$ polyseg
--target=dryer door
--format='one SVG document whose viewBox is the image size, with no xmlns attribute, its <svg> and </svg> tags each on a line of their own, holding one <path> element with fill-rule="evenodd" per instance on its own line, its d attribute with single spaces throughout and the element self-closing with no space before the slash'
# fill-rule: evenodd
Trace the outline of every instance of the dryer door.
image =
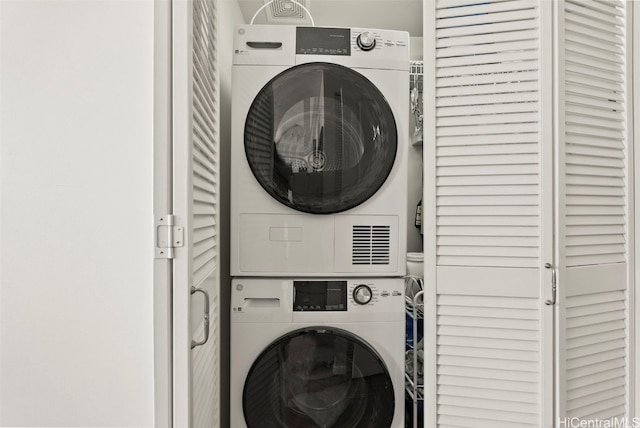
<svg viewBox="0 0 640 428">
<path fill-rule="evenodd" d="M 243 394 L 243 411 L 248 428 L 314 428 L 318 427 L 335 428 L 390 428 L 394 415 L 395 399 L 392 381 L 385 365 L 378 353 L 368 344 L 353 334 L 341 329 L 329 327 L 312 327 L 294 331 L 275 341 L 261 353 L 252 366 L 245 382 Z"/>
<path fill-rule="evenodd" d="M 259 92 L 248 111 L 244 133 L 245 152 L 251 170 L 262 187 L 278 201 L 298 211 L 320 214 L 340 212 L 355 207 L 370 198 L 383 185 L 393 166 L 398 145 L 396 123 L 391 109 L 383 95 L 372 82 L 358 72 L 340 65 L 325 63 L 308 63 L 288 69 L 276 76 Z"/>
</svg>

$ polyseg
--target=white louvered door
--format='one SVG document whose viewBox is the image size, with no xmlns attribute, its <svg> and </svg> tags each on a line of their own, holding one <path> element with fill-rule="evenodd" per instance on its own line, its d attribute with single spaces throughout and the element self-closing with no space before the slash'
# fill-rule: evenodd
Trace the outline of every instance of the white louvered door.
<svg viewBox="0 0 640 428">
<path fill-rule="evenodd" d="M 551 109 L 546 105 L 544 94 L 551 95 L 551 64 L 543 54 L 550 55 L 551 3 L 524 0 L 492 2 L 439 0 L 432 4 L 435 67 L 431 80 L 435 86 L 435 112 L 432 188 L 426 189 L 425 200 L 432 194 L 433 245 L 431 261 L 436 266 L 429 279 L 436 285 L 431 296 L 432 354 L 431 379 L 426 378 L 428 405 L 425 410 L 428 427 L 484 427 L 488 428 L 549 427 L 552 423 L 552 309 L 542 303 L 547 297 L 543 284 L 551 278 L 544 265 L 552 260 L 552 206 Z"/>
<path fill-rule="evenodd" d="M 627 2 L 585 0 L 567 1 L 507 0 L 500 1 L 438 0 L 425 3 L 425 57 L 436 57 L 433 69 L 425 66 L 425 91 L 433 90 L 434 98 L 425 100 L 425 116 L 434 120 L 424 131 L 434 144 L 425 144 L 425 277 L 430 284 L 425 335 L 432 347 L 427 359 L 425 427 L 565 427 L 573 416 L 587 421 L 628 415 L 628 347 L 631 340 L 628 331 L 628 206 L 629 128 L 626 117 L 628 94 L 626 31 Z M 556 277 L 557 295 L 552 285 Z"/>
<path fill-rule="evenodd" d="M 217 40 L 217 0 L 189 0 L 185 1 L 173 1 L 173 126 L 174 210 L 176 227 L 182 227 L 184 243 L 176 242 L 173 277 L 173 327 L 174 331 L 173 356 L 174 363 L 173 426 L 189 428 L 219 428 L 220 408 L 219 292 L 220 288 L 218 242 L 219 182 L 219 94 Z"/>
<path fill-rule="evenodd" d="M 629 252 L 628 179 L 630 134 L 628 125 L 630 52 L 626 36 L 629 29 L 630 4 L 623 1 L 566 1 L 557 4 L 556 11 L 560 25 L 558 35 L 558 126 L 559 170 L 558 179 L 559 201 L 559 294 L 558 298 L 559 328 L 559 383 L 558 406 L 560 420 L 591 421 L 616 419 L 621 423 L 629 414 L 629 328 L 628 324 L 629 302 Z"/>
</svg>

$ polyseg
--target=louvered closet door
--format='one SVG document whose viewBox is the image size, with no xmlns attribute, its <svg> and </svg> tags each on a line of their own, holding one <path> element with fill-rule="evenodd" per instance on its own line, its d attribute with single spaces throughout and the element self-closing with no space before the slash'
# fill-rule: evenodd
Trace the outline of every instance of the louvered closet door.
<svg viewBox="0 0 640 428">
<path fill-rule="evenodd" d="M 558 3 L 557 10 L 560 24 L 559 39 L 559 149 L 560 232 L 559 313 L 559 419 L 570 418 L 591 421 L 626 417 L 629 409 L 628 388 L 629 345 L 628 228 L 629 169 L 628 92 L 627 33 L 630 28 L 627 24 L 630 4 L 622 1 L 568 1 Z"/>
<path fill-rule="evenodd" d="M 433 142 L 425 138 L 425 160 L 428 176 L 424 199 L 431 202 L 424 247 L 435 270 L 426 276 L 431 284 L 429 330 L 430 364 L 426 381 L 426 427 L 507 428 L 552 427 L 552 309 L 542 302 L 549 297 L 550 272 L 542 267 L 552 260 L 551 108 L 543 101 L 550 92 L 551 3 L 525 0 L 506 1 L 438 0 L 424 3 L 427 8 L 425 28 L 435 27 L 426 37 L 432 37 L 436 68 L 425 72 L 425 85 L 434 84 L 434 105 L 426 106 L 427 118 L 431 109 L 435 114 Z"/>
<path fill-rule="evenodd" d="M 186 1 L 173 1 L 173 96 L 174 210 L 177 227 L 183 227 L 184 245 L 175 250 L 173 295 L 174 361 L 174 427 L 197 428 L 219 427 L 220 404 L 219 331 L 219 292 L 220 282 L 218 265 L 219 149 L 219 96 L 217 38 L 217 0 L 190 0 Z"/>
</svg>

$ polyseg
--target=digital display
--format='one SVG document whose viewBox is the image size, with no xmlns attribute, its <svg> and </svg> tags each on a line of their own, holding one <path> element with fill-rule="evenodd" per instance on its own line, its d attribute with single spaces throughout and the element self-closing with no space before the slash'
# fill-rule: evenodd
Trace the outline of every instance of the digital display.
<svg viewBox="0 0 640 428">
<path fill-rule="evenodd" d="M 294 281 L 294 288 L 293 311 L 347 311 L 347 281 Z"/>
<path fill-rule="evenodd" d="M 350 29 L 338 28 L 297 27 L 296 32 L 296 54 L 326 55 L 344 55 L 349 56 L 351 53 L 351 38 Z"/>
</svg>

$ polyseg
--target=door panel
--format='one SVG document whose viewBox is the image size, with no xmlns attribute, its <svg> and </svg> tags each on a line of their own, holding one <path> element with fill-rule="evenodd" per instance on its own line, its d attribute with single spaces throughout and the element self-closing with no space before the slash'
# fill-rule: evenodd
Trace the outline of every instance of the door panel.
<svg viewBox="0 0 640 428">
<path fill-rule="evenodd" d="M 628 106 L 627 41 L 629 3 L 621 1 L 601 3 L 582 1 L 558 2 L 556 10 L 559 22 L 558 100 L 559 170 L 558 178 L 559 198 L 559 225 L 558 248 L 559 257 L 558 340 L 558 404 L 559 418 L 577 418 L 585 423 L 595 420 L 622 419 L 629 416 L 628 390 L 629 340 L 628 315 L 629 311 L 628 184 L 629 153 Z"/>
<path fill-rule="evenodd" d="M 629 317 L 630 309 L 629 266 L 630 148 L 629 43 L 631 2 L 562 1 L 558 2 L 507 1 L 476 4 L 442 0 L 426 10 L 425 36 L 435 41 L 431 53 L 437 58 L 435 68 L 427 73 L 436 91 L 435 102 L 425 105 L 426 118 L 433 112 L 433 149 L 425 146 L 425 166 L 434 173 L 423 196 L 434 211 L 425 213 L 428 234 L 435 243 L 427 257 L 427 280 L 437 284 L 432 296 L 431 339 L 438 344 L 430 358 L 427 385 L 438 385 L 427 393 L 428 426 L 551 426 L 574 417 L 586 422 L 629 416 Z M 555 396 L 557 414 L 551 417 L 550 399 Z M 549 91 L 552 69 L 555 80 L 553 91 Z M 555 342 L 549 328 L 555 324 Z M 556 362 L 552 377 L 551 358 Z"/>
<path fill-rule="evenodd" d="M 436 88 L 433 104 L 425 106 L 426 118 L 433 112 L 432 131 L 435 148 L 425 148 L 426 181 L 424 200 L 429 203 L 431 212 L 425 214 L 425 251 L 435 270 L 426 274 L 426 283 L 435 283 L 427 302 L 433 315 L 425 317 L 433 344 L 426 384 L 425 425 L 429 427 L 531 427 L 552 426 L 552 372 L 553 310 L 543 302 L 550 297 L 551 272 L 543 267 L 553 258 L 551 116 L 546 100 L 551 93 L 550 54 L 551 3 L 530 1 L 487 2 L 479 4 L 441 0 L 425 3 L 427 21 L 424 28 L 433 27 L 435 66 L 424 78 Z"/>
<path fill-rule="evenodd" d="M 173 284 L 173 356 L 174 362 L 173 427 L 211 428 L 219 426 L 220 407 L 219 330 L 219 290 L 220 286 L 218 244 L 219 174 L 219 91 L 216 43 L 217 39 L 217 2 L 213 0 L 192 0 L 172 2 L 173 42 L 173 200 L 176 230 Z"/>
</svg>

